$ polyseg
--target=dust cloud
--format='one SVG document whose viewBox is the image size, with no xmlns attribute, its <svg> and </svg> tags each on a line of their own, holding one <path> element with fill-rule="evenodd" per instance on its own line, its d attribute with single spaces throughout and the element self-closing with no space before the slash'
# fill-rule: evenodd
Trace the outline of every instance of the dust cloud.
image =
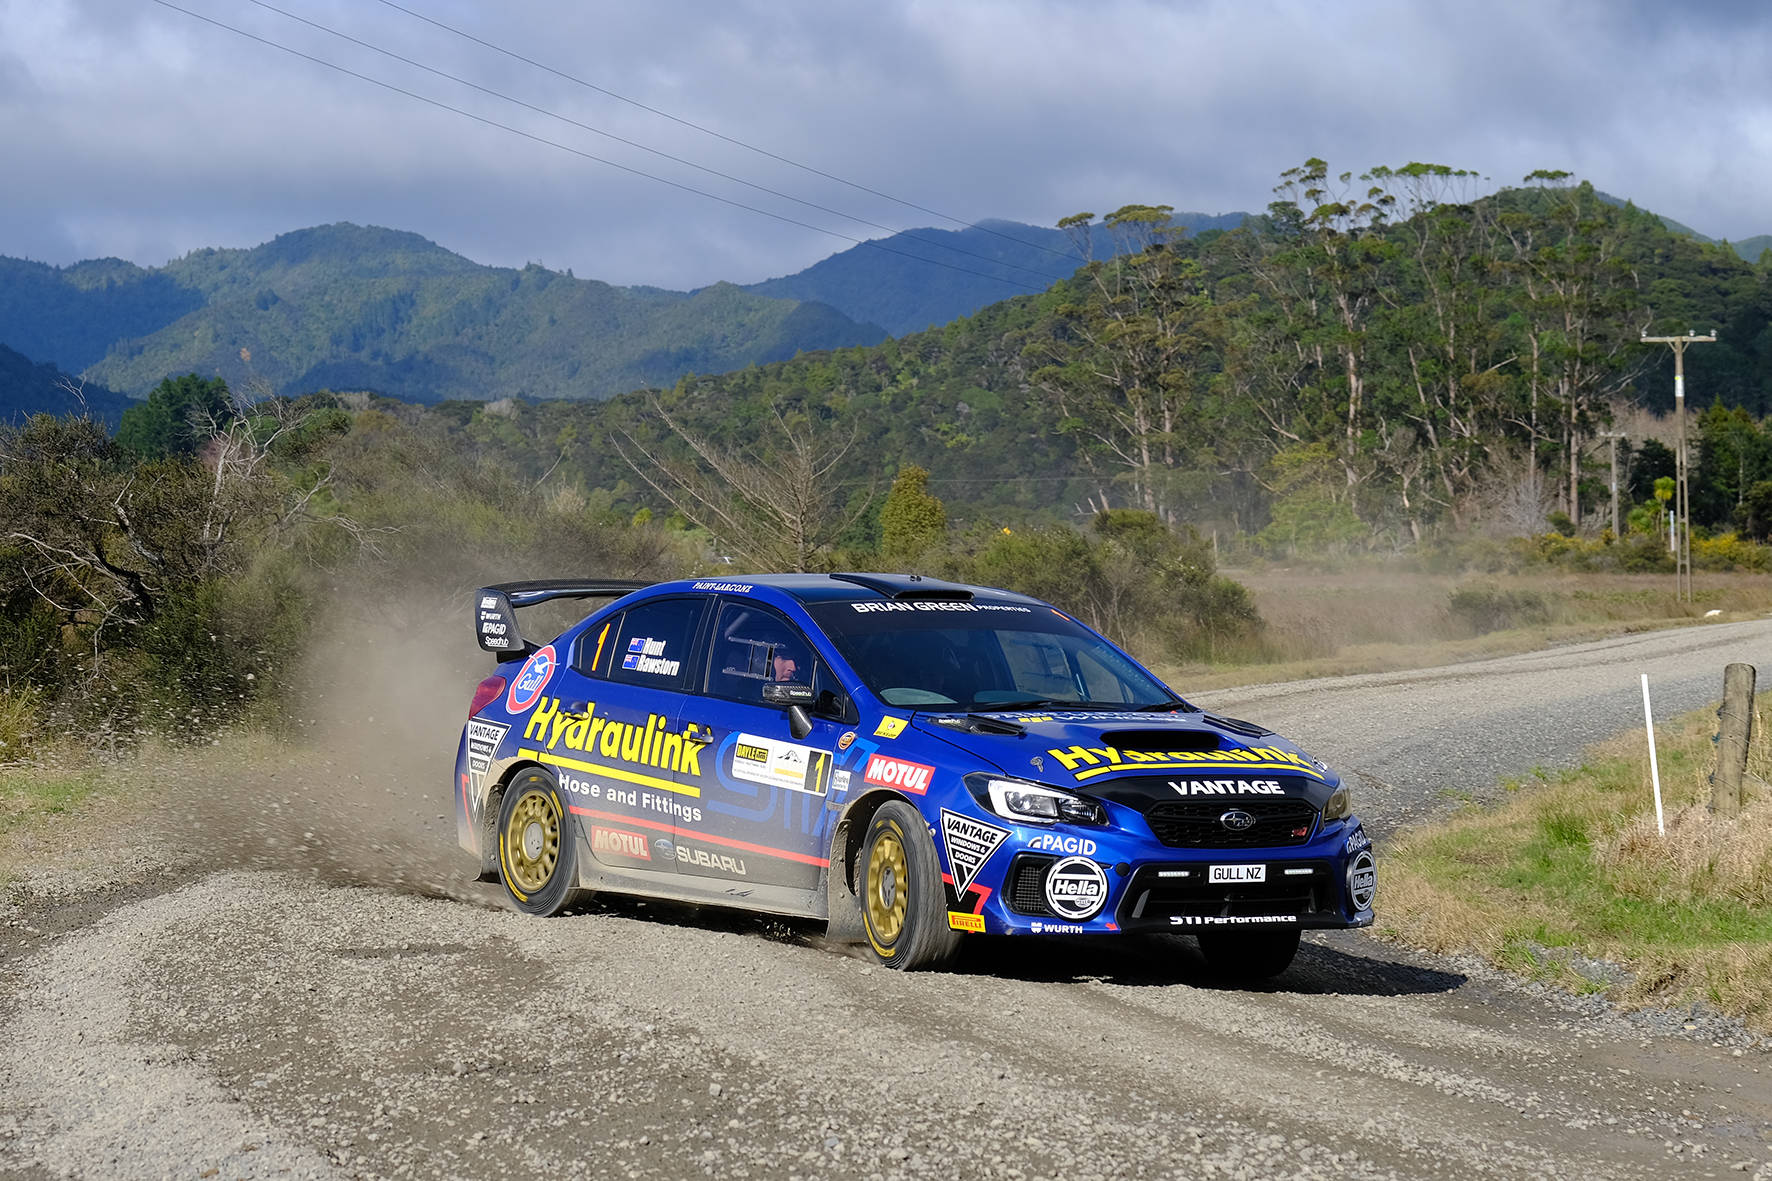
<svg viewBox="0 0 1772 1181">
<path fill-rule="evenodd" d="M 504 904 L 499 886 L 477 882 L 478 861 L 457 844 L 451 777 L 459 738 L 475 686 L 496 664 L 472 642 L 467 596 L 412 590 L 391 601 L 336 601 L 323 611 L 310 652 L 268 733 L 242 731 L 222 736 L 218 746 L 143 754 L 137 767 L 159 786 L 148 826 L 182 869 L 202 873 L 231 868 L 292 871 L 327 884 L 371 885 L 489 905 Z"/>
</svg>

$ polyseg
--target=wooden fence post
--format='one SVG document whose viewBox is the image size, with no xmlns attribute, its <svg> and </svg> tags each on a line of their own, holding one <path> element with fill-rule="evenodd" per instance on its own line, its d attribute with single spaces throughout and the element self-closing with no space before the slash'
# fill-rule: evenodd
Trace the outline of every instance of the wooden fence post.
<svg viewBox="0 0 1772 1181">
<path fill-rule="evenodd" d="M 1723 703 L 1719 712 L 1718 765 L 1712 780 L 1711 812 L 1718 815 L 1735 818 L 1740 811 L 1741 785 L 1751 739 L 1756 675 L 1755 666 L 1743 663 L 1732 663 L 1726 666 Z"/>
</svg>

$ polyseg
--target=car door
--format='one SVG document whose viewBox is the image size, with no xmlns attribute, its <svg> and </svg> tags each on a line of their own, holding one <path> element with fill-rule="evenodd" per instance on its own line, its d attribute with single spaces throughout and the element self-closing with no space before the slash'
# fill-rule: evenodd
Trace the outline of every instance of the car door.
<svg viewBox="0 0 1772 1181">
<path fill-rule="evenodd" d="M 538 706 L 524 740 L 536 742 L 540 760 L 554 767 L 571 813 L 578 818 L 598 870 L 675 870 L 673 818 L 686 804 L 686 785 L 676 777 L 686 743 L 680 724 L 684 691 L 699 681 L 698 640 L 711 600 L 706 596 L 675 596 L 643 602 L 582 632 L 569 664 L 556 683 L 559 696 Z"/>
<path fill-rule="evenodd" d="M 819 887 L 829 827 L 837 814 L 825 808 L 838 751 L 844 747 L 846 697 L 801 631 L 780 612 L 751 600 L 722 599 L 710 630 L 703 693 L 689 708 L 711 742 L 701 759 L 701 815 L 693 824 L 679 818 L 679 872 L 701 873 L 757 885 L 813 890 Z M 810 732 L 795 737 L 788 708 L 763 700 L 765 685 L 806 684 L 814 689 Z"/>
</svg>

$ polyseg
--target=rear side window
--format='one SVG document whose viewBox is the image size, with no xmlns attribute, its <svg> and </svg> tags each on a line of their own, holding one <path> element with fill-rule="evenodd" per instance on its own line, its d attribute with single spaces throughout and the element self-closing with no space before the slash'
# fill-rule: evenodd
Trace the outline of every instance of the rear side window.
<svg viewBox="0 0 1772 1181">
<path fill-rule="evenodd" d="M 610 658 L 614 649 L 613 640 L 621 616 L 614 616 L 585 631 L 579 638 L 574 666 L 580 673 L 602 677 L 607 676 L 611 662 Z"/>
<path fill-rule="evenodd" d="M 611 629 L 599 667 L 613 681 L 655 688 L 680 691 L 688 687 L 694 663 L 692 648 L 707 600 L 698 598 L 659 600 L 628 609 Z"/>
</svg>

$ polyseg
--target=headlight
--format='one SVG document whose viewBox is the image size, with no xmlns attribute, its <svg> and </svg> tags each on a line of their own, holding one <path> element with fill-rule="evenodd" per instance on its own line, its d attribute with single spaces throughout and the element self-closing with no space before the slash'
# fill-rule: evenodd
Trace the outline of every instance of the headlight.
<svg viewBox="0 0 1772 1181">
<path fill-rule="evenodd" d="M 999 816 L 1022 823 L 1044 824 L 1063 823 L 1104 826 L 1107 822 L 1105 811 L 1099 803 L 1059 790 L 1028 782 L 981 775 L 966 776 L 966 782 L 973 795 Z"/>
<path fill-rule="evenodd" d="M 1352 811 L 1350 789 L 1344 785 L 1336 789 L 1326 802 L 1322 810 L 1322 820 L 1327 822 L 1344 818 L 1350 815 Z"/>
</svg>

